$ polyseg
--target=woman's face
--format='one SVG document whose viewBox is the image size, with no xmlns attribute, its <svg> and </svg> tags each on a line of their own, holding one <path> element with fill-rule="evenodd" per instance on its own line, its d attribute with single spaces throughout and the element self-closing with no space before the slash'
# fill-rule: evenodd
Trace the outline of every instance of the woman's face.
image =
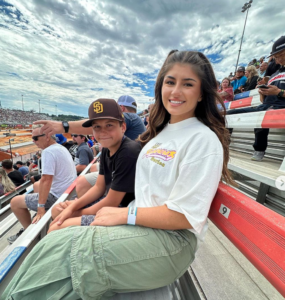
<svg viewBox="0 0 285 300">
<path fill-rule="evenodd" d="M 228 87 L 229 87 L 229 80 L 225 79 L 222 81 L 222 88 L 224 89 Z"/>
<path fill-rule="evenodd" d="M 247 70 L 245 70 L 245 76 L 248 77 L 249 75 L 249 71 Z"/>
<path fill-rule="evenodd" d="M 193 70 L 189 64 L 183 64 L 177 63 L 167 72 L 164 78 L 161 92 L 162 96 L 162 101 L 165 108 L 169 113 L 171 115 L 170 119 L 170 123 L 176 123 L 195 116 L 195 110 L 198 102 L 202 100 L 201 91 L 201 82 L 199 78 Z"/>
</svg>

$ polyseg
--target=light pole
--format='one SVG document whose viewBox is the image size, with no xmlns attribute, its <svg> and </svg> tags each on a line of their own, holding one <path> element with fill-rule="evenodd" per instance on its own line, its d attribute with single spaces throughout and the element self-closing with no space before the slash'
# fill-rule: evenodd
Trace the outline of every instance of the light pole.
<svg viewBox="0 0 285 300">
<path fill-rule="evenodd" d="M 39 113 L 41 113 L 40 102 L 40 100 L 38 100 L 39 102 Z"/>
<path fill-rule="evenodd" d="M 23 94 L 22 96 L 22 109 L 24 112 L 24 107 L 23 98 Z"/>
<path fill-rule="evenodd" d="M 14 141 L 14 139 L 9 139 L 10 152 L 11 156 L 11 160 L 13 160 L 12 152 L 11 147 L 11 141 Z"/>
<path fill-rule="evenodd" d="M 57 105 L 55 105 L 56 115 L 57 117 Z"/>
<path fill-rule="evenodd" d="M 242 11 L 240 12 L 244 13 L 245 11 L 247 12 L 246 15 L 243 31 L 241 40 L 240 47 L 237 60 L 235 71 L 236 72 L 238 65 L 240 55 L 243 39 L 245 29 L 246 25 L 247 18 L 249 9 L 250 8 L 253 1 L 254 0 L 250 0 L 247 4 L 246 2 L 242 8 Z"/>
</svg>

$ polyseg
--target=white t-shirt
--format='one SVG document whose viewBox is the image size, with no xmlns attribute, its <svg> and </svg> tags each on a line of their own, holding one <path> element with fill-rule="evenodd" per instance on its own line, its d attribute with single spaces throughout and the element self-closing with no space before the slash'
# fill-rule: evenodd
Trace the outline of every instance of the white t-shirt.
<svg viewBox="0 0 285 300">
<path fill-rule="evenodd" d="M 207 218 L 211 203 L 216 193 L 221 176 L 223 164 L 223 148 L 216 134 L 194 117 L 174 124 L 167 124 L 163 131 L 145 145 L 140 154 L 137 162 L 135 186 L 135 193 L 136 199 L 130 204 L 139 207 L 152 207 L 166 205 L 170 209 L 184 214 L 193 228 L 189 230 L 194 233 L 201 242 L 204 239 L 207 228 Z"/>
<path fill-rule="evenodd" d="M 57 197 L 61 196 L 64 192 L 71 184 L 75 180 L 77 176 L 75 167 L 73 162 L 72 157 L 66 148 L 61 145 L 57 144 L 53 144 L 47 148 L 42 151 L 42 175 L 53 175 L 53 179 L 51 188 L 50 193 Z"/>
</svg>

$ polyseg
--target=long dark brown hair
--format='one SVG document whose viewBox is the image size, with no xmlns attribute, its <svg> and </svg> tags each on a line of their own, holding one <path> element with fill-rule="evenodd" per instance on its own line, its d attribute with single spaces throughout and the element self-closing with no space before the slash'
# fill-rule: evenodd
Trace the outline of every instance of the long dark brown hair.
<svg viewBox="0 0 285 300">
<path fill-rule="evenodd" d="M 138 139 L 143 146 L 160 133 L 170 120 L 170 115 L 163 105 L 161 92 L 165 75 L 176 63 L 183 64 L 189 64 L 191 68 L 197 75 L 201 81 L 201 87 L 202 101 L 198 102 L 195 112 L 195 117 L 213 131 L 217 136 L 222 144 L 224 155 L 222 178 L 226 183 L 236 185 L 232 178 L 227 166 L 229 159 L 229 133 L 225 126 L 225 117 L 226 111 L 223 101 L 217 91 L 216 79 L 211 65 L 206 56 L 202 52 L 172 50 L 168 55 L 157 77 L 155 88 L 155 103 L 150 113 L 148 129 L 144 133 L 140 135 Z M 221 105 L 222 110 L 218 110 L 217 103 Z"/>
</svg>

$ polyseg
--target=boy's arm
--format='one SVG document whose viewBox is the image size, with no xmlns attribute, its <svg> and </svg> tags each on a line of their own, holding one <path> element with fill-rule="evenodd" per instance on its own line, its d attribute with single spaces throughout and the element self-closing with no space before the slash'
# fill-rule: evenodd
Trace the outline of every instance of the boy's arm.
<svg viewBox="0 0 285 300">
<path fill-rule="evenodd" d="M 57 225 L 61 225 L 64 221 L 72 216 L 74 212 L 80 210 L 80 209 L 93 201 L 98 199 L 103 196 L 104 193 L 106 188 L 104 176 L 99 174 L 97 178 L 96 184 L 86 192 L 83 196 L 78 199 L 74 201 L 68 206 L 52 221 L 50 225 L 52 226 L 53 224 L 57 223 Z"/>
<path fill-rule="evenodd" d="M 72 203 L 70 206 L 72 210 L 73 211 L 74 211 L 78 210 L 103 196 L 105 192 L 106 187 L 105 182 L 104 176 L 99 174 L 96 181 L 96 184 L 92 187 L 81 197 Z"/>
<path fill-rule="evenodd" d="M 83 209 L 81 212 L 82 215 L 95 215 L 101 208 L 106 207 L 118 207 L 123 199 L 126 193 L 127 192 L 121 192 L 110 189 L 106 197 L 99 202 L 90 207 Z"/>
</svg>

